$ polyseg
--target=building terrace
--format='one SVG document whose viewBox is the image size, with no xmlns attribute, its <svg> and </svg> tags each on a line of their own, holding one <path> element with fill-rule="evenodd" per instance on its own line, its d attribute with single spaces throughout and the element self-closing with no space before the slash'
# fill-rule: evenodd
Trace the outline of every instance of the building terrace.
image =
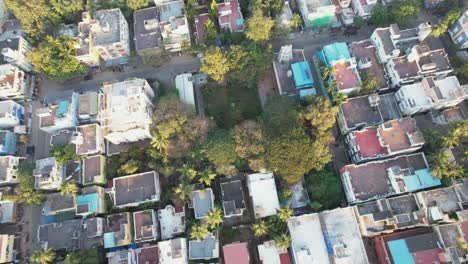
<svg viewBox="0 0 468 264">
<path fill-rule="evenodd" d="M 105 156 L 99 155 L 94 155 L 96 156 L 84 157 L 82 163 L 83 168 L 82 171 L 82 185 L 99 184 L 103 184 L 106 182 L 105 171 L 106 160 Z"/>
<path fill-rule="evenodd" d="M 0 156 L 0 185 L 3 185 L 17 183 L 17 175 L 19 162 L 20 158 L 19 157 L 11 156 Z"/>
<path fill-rule="evenodd" d="M 221 198 L 223 205 L 224 215 L 225 217 L 238 216 L 242 215 L 246 207 L 244 199 L 244 194 L 242 188 L 242 184 L 241 180 L 236 178 L 237 179 L 229 179 L 226 181 L 221 183 Z"/>
<path fill-rule="evenodd" d="M 352 56 L 356 58 L 357 62 L 357 68 L 360 73 L 364 73 L 377 79 L 379 83 L 378 90 L 385 90 L 389 88 L 383 67 L 379 62 L 376 55 L 376 49 L 374 45 L 368 40 L 362 40 L 364 41 L 354 42 L 350 44 L 350 51 Z"/>
<path fill-rule="evenodd" d="M 102 128 L 96 124 L 90 124 L 86 125 L 78 126 L 74 135 L 70 141 L 76 145 L 76 155 L 83 155 L 100 154 L 105 152 L 105 148 Z"/>
<path fill-rule="evenodd" d="M 194 209 L 195 217 L 197 219 L 204 219 L 207 215 L 210 210 L 214 208 L 214 196 L 213 192 L 211 188 L 206 188 L 208 189 L 197 190 L 192 192 L 192 201 Z"/>
<path fill-rule="evenodd" d="M 175 239 L 162 241 L 158 242 L 159 254 L 159 264 L 188 264 L 187 247 L 187 242 L 185 238 L 177 238 Z"/>
<path fill-rule="evenodd" d="M 156 171 L 147 172 L 136 174 L 115 178 L 113 180 L 113 186 L 111 191 L 114 204 L 114 206 L 121 207 L 137 206 L 142 203 L 147 202 L 154 201 L 158 201 L 160 197 L 161 192 L 159 179 L 159 175 Z"/>
<path fill-rule="evenodd" d="M 249 191 L 252 201 L 254 211 L 256 219 L 274 215 L 276 215 L 277 211 L 280 207 L 276 188 L 276 184 L 272 173 L 257 173 L 255 174 L 251 174 L 247 176 L 247 182 Z"/>
<path fill-rule="evenodd" d="M 134 19 L 135 45 L 136 52 L 142 55 L 145 53 L 156 53 L 160 51 L 161 43 L 161 32 L 159 26 L 159 16 L 157 7 L 150 7 L 144 9 L 136 10 L 133 14 Z"/>
<path fill-rule="evenodd" d="M 74 212 L 76 207 L 76 195 L 63 195 L 60 193 L 52 193 L 47 195 L 47 198 L 44 204 L 42 212 L 43 215 L 54 215 L 59 213 L 68 212 Z"/>
<path fill-rule="evenodd" d="M 208 232 L 207 236 L 202 240 L 189 240 L 189 260 L 197 260 L 219 258 L 219 243 L 217 233 Z"/>
<path fill-rule="evenodd" d="M 135 242 L 140 242 L 157 240 L 158 236 L 158 229 L 156 212 L 153 210 L 147 210 L 143 211 L 133 212 L 134 233 L 135 235 Z"/>
<path fill-rule="evenodd" d="M 132 244 L 132 229 L 130 225 L 131 221 L 130 213 L 126 212 L 124 213 L 113 214 L 107 216 L 107 223 L 105 228 L 104 239 L 104 248 L 112 248 Z"/>
<path fill-rule="evenodd" d="M 165 240 L 170 239 L 177 235 L 185 232 L 186 225 L 185 222 L 185 210 L 184 206 L 179 206 L 173 207 L 172 205 L 168 205 L 163 209 L 158 210 L 158 218 L 160 223 L 161 235 L 161 239 Z"/>
</svg>

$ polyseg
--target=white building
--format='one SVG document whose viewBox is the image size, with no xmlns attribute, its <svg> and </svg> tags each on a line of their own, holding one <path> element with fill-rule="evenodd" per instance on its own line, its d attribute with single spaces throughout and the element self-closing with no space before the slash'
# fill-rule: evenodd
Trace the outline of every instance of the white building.
<svg viewBox="0 0 468 264">
<path fill-rule="evenodd" d="M 374 7 L 377 5 L 378 1 L 376 0 L 352 0 L 352 6 L 356 15 L 367 19 L 368 18 L 369 18 Z"/>
<path fill-rule="evenodd" d="M 21 124 L 22 117 L 25 112 L 25 110 L 23 106 L 16 102 L 12 100 L 8 100 L 6 101 L 0 101 L 0 129 L 8 128 L 12 128 L 16 126 Z"/>
<path fill-rule="evenodd" d="M 135 207 L 142 203 L 159 201 L 161 192 L 159 178 L 159 174 L 154 171 L 147 172 L 119 177 L 113 179 L 113 185 L 110 193 L 114 203 L 114 206 L 121 208 L 128 207 Z"/>
<path fill-rule="evenodd" d="M 41 159 L 36 161 L 36 167 L 33 171 L 33 175 L 35 178 L 35 188 L 45 190 L 57 190 L 65 181 L 65 174 L 66 169 L 64 165 L 60 165 L 56 162 L 55 157 L 48 157 L 50 158 Z"/>
<path fill-rule="evenodd" d="M 455 45 L 460 46 L 461 49 L 467 49 L 468 47 L 468 10 L 465 10 L 465 11 L 461 16 L 448 31 Z"/>
<path fill-rule="evenodd" d="M 3 185 L 17 183 L 17 174 L 20 157 L 10 156 L 0 156 L 0 185 Z"/>
<path fill-rule="evenodd" d="M 97 66 L 96 53 L 102 61 L 102 66 L 107 67 L 127 64 L 130 53 L 130 45 L 128 24 L 120 9 L 116 8 L 107 10 L 100 10 L 93 13 L 93 19 L 87 11 L 82 14 L 83 21 L 78 24 L 79 32 L 79 44 L 77 47 L 78 55 L 77 59 L 93 67 Z"/>
<path fill-rule="evenodd" d="M 277 192 L 276 186 L 274 178 L 273 173 L 257 173 L 248 175 L 247 182 L 249 191 L 252 201 L 256 219 L 263 218 L 269 216 L 276 215 L 277 211 L 280 207 Z"/>
<path fill-rule="evenodd" d="M 39 118 L 39 127 L 44 131 L 51 134 L 59 131 L 67 129 L 74 128 L 78 125 L 78 93 L 73 93 L 71 97 L 72 98 L 61 100 L 46 107 L 37 109 L 36 114 Z"/>
<path fill-rule="evenodd" d="M 184 206 L 179 206 L 173 207 L 172 205 L 168 205 L 163 209 L 158 209 L 158 219 L 160 223 L 161 233 L 161 239 L 164 240 L 170 239 L 176 236 L 176 235 L 184 233 L 186 228 L 185 219 L 185 210 Z"/>
<path fill-rule="evenodd" d="M 282 258 L 286 258 L 288 261 L 290 258 L 288 252 L 288 251 L 282 248 L 278 248 L 275 244 L 275 241 L 271 240 L 270 241 L 266 241 L 262 244 L 258 245 L 258 247 L 259 257 L 262 263 L 263 264 L 283 264 L 281 260 Z"/>
<path fill-rule="evenodd" d="M 337 7 L 329 0 L 298 0 L 297 4 L 302 16 L 306 28 L 321 28 L 328 27 L 337 20 L 335 16 Z M 349 6 L 349 1 L 343 1 L 344 6 L 347 2 Z"/>
<path fill-rule="evenodd" d="M 162 241 L 158 242 L 159 252 L 159 264 L 188 264 L 187 243 L 186 238 L 178 238 L 170 240 Z"/>
<path fill-rule="evenodd" d="M 195 99 L 193 81 L 193 77 L 191 73 L 183 73 L 185 74 L 180 74 L 175 77 L 175 85 L 177 89 L 179 92 L 179 98 L 181 102 L 185 105 L 189 106 L 191 109 L 195 110 Z"/>
<path fill-rule="evenodd" d="M 17 253 L 15 249 L 14 248 L 15 240 L 15 236 L 13 235 L 1 234 L 0 237 L 0 263 L 10 263 L 15 262 Z"/>
<path fill-rule="evenodd" d="M 427 38 L 430 34 L 432 30 L 430 23 L 422 23 L 416 28 L 412 28 L 404 30 L 400 30 L 397 24 L 392 24 L 388 27 L 384 28 L 376 28 L 372 34 L 370 38 L 371 42 L 376 46 L 378 59 L 382 63 L 387 63 L 390 59 L 400 57 L 402 52 L 405 52 L 404 48 L 408 45 L 412 46 L 411 45 L 417 44 Z"/>
<path fill-rule="evenodd" d="M 467 96 L 466 91 L 468 87 L 460 85 L 460 84 L 456 76 L 451 76 L 437 80 L 431 77 L 424 78 L 421 82 L 402 86 L 395 94 L 400 109 L 403 115 L 409 116 L 414 114 L 428 111 L 432 109 L 439 109 L 454 106 L 464 100 Z"/>
<path fill-rule="evenodd" d="M 76 155 L 84 155 L 101 154 L 105 152 L 105 147 L 102 128 L 96 124 L 90 124 L 88 125 L 83 125 L 77 127 L 75 132 L 71 139 L 71 143 L 76 144 Z"/>
<path fill-rule="evenodd" d="M 104 137 L 113 144 L 117 144 L 131 142 L 135 142 L 144 139 L 152 138 L 150 128 L 152 121 L 153 109 L 153 105 L 152 101 L 155 93 L 145 79 L 132 79 L 121 82 L 110 84 L 105 84 L 102 89 L 103 91 L 103 102 L 101 111 L 98 118 L 104 131 Z"/>
</svg>

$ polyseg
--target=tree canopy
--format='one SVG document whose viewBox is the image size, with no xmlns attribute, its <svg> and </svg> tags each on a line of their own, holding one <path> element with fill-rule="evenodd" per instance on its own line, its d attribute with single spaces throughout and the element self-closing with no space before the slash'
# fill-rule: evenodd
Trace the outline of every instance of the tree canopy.
<svg viewBox="0 0 468 264">
<path fill-rule="evenodd" d="M 372 10 L 370 20 L 371 23 L 377 26 L 383 26 L 387 24 L 389 20 L 389 13 L 386 6 L 383 5 L 379 3 L 377 4 L 376 4 Z"/>
<path fill-rule="evenodd" d="M 416 0 L 398 0 L 396 1 L 392 1 L 389 6 L 389 14 L 391 18 L 395 21 L 400 23 L 408 20 L 411 18 L 417 17 L 420 11 L 420 7 L 421 5 L 420 1 Z"/>
<path fill-rule="evenodd" d="M 255 9 L 251 17 L 246 20 L 245 34 L 247 38 L 256 42 L 262 42 L 266 41 L 270 39 L 274 23 L 273 19 L 263 15 L 262 9 Z"/>
<path fill-rule="evenodd" d="M 126 0 L 127 5 L 130 9 L 135 10 L 141 9 L 149 5 L 148 0 Z"/>
<path fill-rule="evenodd" d="M 379 87 L 380 84 L 378 79 L 374 76 L 370 74 L 366 73 L 363 73 L 361 79 L 362 79 L 362 83 L 361 88 L 359 91 L 359 94 L 362 95 L 367 95 L 376 92 L 376 91 Z"/>
<path fill-rule="evenodd" d="M 50 150 L 51 154 L 55 157 L 56 161 L 59 165 L 64 165 L 66 162 L 78 159 L 78 157 L 76 154 L 75 146 L 73 144 L 70 144 L 66 145 L 56 145 Z"/>
<path fill-rule="evenodd" d="M 229 60 L 226 53 L 218 47 L 210 47 L 205 53 L 202 61 L 202 65 L 200 71 L 205 73 L 216 82 L 221 83 L 225 81 L 225 75 L 230 71 L 230 65 Z"/>
<path fill-rule="evenodd" d="M 451 10 L 450 10 L 441 22 L 433 27 L 432 34 L 433 36 L 438 37 L 439 37 L 446 33 L 451 26 L 457 21 L 461 14 L 460 9 L 456 8 Z"/>
<path fill-rule="evenodd" d="M 44 42 L 40 43 L 38 47 L 33 49 L 30 55 L 31 62 L 36 70 L 43 74 L 46 78 L 61 81 L 68 80 L 86 73 L 87 67 L 78 61 L 75 56 L 75 41 L 66 35 L 62 35 L 57 38 L 54 38 L 50 36 L 46 37 Z"/>
<path fill-rule="evenodd" d="M 77 252 L 74 252 L 67 254 L 66 258 L 66 262 L 69 264 L 73 264 L 92 263 L 103 263 L 103 259 L 101 253 L 96 249 L 90 249 L 86 250 L 82 250 Z"/>
<path fill-rule="evenodd" d="M 305 178 L 306 188 L 313 203 L 315 203 L 314 207 L 316 209 L 320 208 L 325 209 L 330 209 L 339 206 L 342 198 L 342 189 L 340 179 L 332 172 L 328 168 L 320 171 L 313 171 L 307 174 Z"/>
<path fill-rule="evenodd" d="M 43 264 L 47 264 L 55 262 L 56 254 L 53 248 L 49 248 L 45 250 L 38 250 L 33 253 L 30 258 L 32 261 L 38 263 Z"/>
<path fill-rule="evenodd" d="M 33 176 L 33 168 L 34 168 L 33 164 L 21 163 L 18 167 L 17 177 L 18 185 L 15 189 L 14 195 L 4 195 L 3 198 L 5 200 L 10 200 L 15 201 L 19 203 L 24 203 L 39 206 L 43 204 L 46 198 L 45 194 L 40 191 L 36 191 L 34 187 L 35 185 L 35 180 Z"/>
<path fill-rule="evenodd" d="M 210 137 L 205 147 L 205 154 L 209 161 L 213 163 L 217 172 L 224 175 L 228 176 L 232 176 L 237 175 L 238 172 L 235 166 L 235 164 L 238 159 L 236 152 L 236 148 L 232 133 L 229 131 L 221 129 L 217 129 Z"/>
</svg>

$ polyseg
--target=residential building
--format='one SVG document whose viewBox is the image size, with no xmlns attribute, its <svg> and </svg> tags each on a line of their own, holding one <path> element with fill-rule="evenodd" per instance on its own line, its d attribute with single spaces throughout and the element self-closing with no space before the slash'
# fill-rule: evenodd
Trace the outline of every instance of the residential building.
<svg viewBox="0 0 468 264">
<path fill-rule="evenodd" d="M 359 204 L 354 207 L 355 213 L 363 236 L 370 237 L 380 235 L 386 233 L 391 233 L 397 230 L 412 228 L 416 226 L 425 226 L 429 225 L 429 220 L 427 216 L 427 208 L 419 204 L 418 200 L 414 194 L 408 194 L 391 198 L 377 200 Z"/>
<path fill-rule="evenodd" d="M 191 73 L 182 73 L 184 74 L 180 74 L 175 77 L 175 86 L 178 91 L 180 102 L 181 100 L 182 104 L 193 111 L 195 111 L 195 95 L 193 77 Z"/>
<path fill-rule="evenodd" d="M 418 113 L 426 112 L 432 109 L 440 109 L 454 106 L 463 101 L 468 96 L 465 92 L 468 86 L 461 86 L 456 76 L 449 76 L 443 79 L 436 79 L 432 77 L 426 77 L 420 82 L 402 86 L 395 94 L 395 98 L 397 99 L 399 107 L 403 115 L 409 116 Z"/>
<path fill-rule="evenodd" d="M 154 54 L 158 54 L 161 50 L 161 43 L 162 39 L 159 24 L 159 16 L 157 7 L 150 7 L 145 9 L 135 10 L 133 14 L 134 26 L 134 33 L 135 49 L 138 55 L 142 56 Z"/>
<path fill-rule="evenodd" d="M 15 248 L 15 236 L 13 235 L 4 234 L 0 234 L 0 263 L 11 263 L 16 261 L 17 251 Z"/>
<path fill-rule="evenodd" d="M 27 73 L 32 71 L 33 67 L 28 57 L 29 52 L 31 52 L 32 48 L 30 44 L 28 43 L 26 39 L 20 36 L 11 36 L 13 37 L 0 41 L 0 47 L 1 51 L 0 56 L 0 62 L 2 65 L 9 64 L 20 69 L 21 72 Z M 14 31 L 18 31 L 16 28 Z"/>
<path fill-rule="evenodd" d="M 432 31 L 431 23 L 428 22 L 420 24 L 419 27 L 401 30 L 397 24 L 392 24 L 388 27 L 382 28 L 376 28 L 372 34 L 370 40 L 377 50 L 377 56 L 381 63 L 386 63 L 393 58 L 397 58 L 401 56 L 403 52 L 406 52 L 406 49 L 418 44 L 426 39 Z"/>
<path fill-rule="evenodd" d="M 77 127 L 76 131 L 71 139 L 71 143 L 75 144 L 76 148 L 76 155 L 87 155 L 100 154 L 105 152 L 105 148 L 102 128 L 97 124 L 90 124 L 88 125 L 82 125 Z"/>
<path fill-rule="evenodd" d="M 2 200 L 4 201 L 0 201 L 0 224 L 14 224 L 16 221 L 17 213 L 16 215 L 17 209 L 17 205 L 15 201 L 10 201 Z"/>
<path fill-rule="evenodd" d="M 449 256 L 447 259 L 451 262 L 447 263 L 466 263 L 468 260 L 468 251 L 466 246 L 468 238 L 468 221 L 461 221 L 459 222 L 438 226 L 434 226 L 434 231 L 437 235 L 438 238 L 441 245 L 445 250 L 445 254 Z"/>
<path fill-rule="evenodd" d="M 119 144 L 129 142 L 135 142 L 144 139 L 152 138 L 150 128 L 152 121 L 154 92 L 145 79 L 132 79 L 121 82 L 103 85 L 103 102 L 99 117 L 100 124 L 104 131 L 104 137 L 113 144 Z"/>
<path fill-rule="evenodd" d="M 42 214 L 46 216 L 56 215 L 64 213 L 75 212 L 76 208 L 76 195 L 72 194 L 68 195 L 69 194 L 62 194 L 59 192 L 57 193 L 52 193 L 48 194 L 42 210 Z"/>
<path fill-rule="evenodd" d="M 231 32 L 243 32 L 244 28 L 244 20 L 238 0 L 226 0 L 223 2 L 217 4 L 217 10 L 219 15 L 218 17 L 218 21 L 221 28 L 228 30 Z"/>
<path fill-rule="evenodd" d="M 244 197 L 244 193 L 242 187 L 242 183 L 239 177 L 234 178 L 228 178 L 220 184 L 221 192 L 221 199 L 223 207 L 224 213 L 224 217 L 241 216 L 246 208 Z"/>
<path fill-rule="evenodd" d="M 336 6 L 329 0 L 298 0 L 297 4 L 303 19 L 306 28 L 313 28 L 315 29 L 319 28 L 323 28 L 331 26 L 336 20 L 335 14 L 336 12 Z"/>
<path fill-rule="evenodd" d="M 388 75 L 391 87 L 397 87 L 420 80 L 424 77 L 433 76 L 437 78 L 443 78 L 453 71 L 453 69 L 449 61 L 448 55 L 444 49 L 432 50 L 426 45 L 417 45 L 412 47 L 407 56 L 395 58 L 391 59 L 385 66 L 385 69 Z"/>
<path fill-rule="evenodd" d="M 214 208 L 214 196 L 213 192 L 211 188 L 205 188 L 207 189 L 196 190 L 192 192 L 192 202 L 194 210 L 195 218 L 196 219 L 204 219 L 208 214 L 208 212 Z"/>
<path fill-rule="evenodd" d="M 106 202 L 105 200 L 106 196 L 105 189 L 99 186 L 90 186 L 82 189 L 81 194 L 76 197 L 76 209 L 75 214 L 83 217 L 87 217 L 90 215 L 103 214 L 107 212 Z"/>
<path fill-rule="evenodd" d="M 442 263 L 444 250 L 443 249 L 436 233 L 429 229 L 425 228 L 415 229 L 393 234 L 385 235 L 381 237 L 374 238 L 374 245 L 378 261 L 383 264 L 429 263 Z"/>
<path fill-rule="evenodd" d="M 136 262 L 138 264 L 159 264 L 159 249 L 157 244 L 153 245 L 146 245 L 146 244 L 134 250 L 135 254 Z"/>
<path fill-rule="evenodd" d="M 91 67 L 97 67 L 101 64 L 102 67 L 106 67 L 117 66 L 127 64 L 130 54 L 129 31 L 128 24 L 120 9 L 116 8 L 107 10 L 99 10 L 91 14 L 87 12 L 83 12 L 82 17 L 83 21 L 78 24 L 79 32 L 79 44 L 77 47 L 77 59 L 81 62 L 87 64 Z M 101 61 L 97 60 L 99 57 Z"/>
<path fill-rule="evenodd" d="M 247 175 L 247 183 L 254 211 L 255 217 L 257 219 L 275 215 L 277 214 L 277 211 L 280 207 L 277 192 L 276 185 L 273 173 L 258 173 L 254 174 Z"/>
<path fill-rule="evenodd" d="M 74 131 L 68 129 L 66 130 L 61 130 L 50 135 L 50 147 L 56 146 L 59 145 L 66 145 L 71 144 L 71 140 L 74 133 Z"/>
<path fill-rule="evenodd" d="M 23 26 L 21 22 L 19 20 L 15 19 L 7 19 L 5 20 L 0 20 L 0 41 L 3 41 L 20 37 L 26 37 L 26 35 L 24 31 L 23 30 Z"/>
<path fill-rule="evenodd" d="M 303 49 L 293 49 L 291 44 L 290 45 L 282 46 L 277 56 L 277 60 L 273 60 L 273 67 L 278 88 L 280 95 L 288 95 L 302 97 L 312 94 L 317 94 L 314 80 L 319 78 L 314 71 L 311 71 L 310 66 L 305 57 Z"/>
<path fill-rule="evenodd" d="M 74 92 L 70 98 L 58 101 L 42 108 L 36 109 L 36 114 L 39 118 L 39 125 L 40 129 L 50 134 L 58 132 L 62 130 L 70 129 L 74 129 L 78 124 L 78 94 Z"/>
<path fill-rule="evenodd" d="M 98 114 L 100 101 L 100 96 L 98 92 L 90 91 L 92 92 L 88 92 L 80 94 L 79 95 L 78 100 L 79 104 L 78 109 L 78 115 L 79 121 L 83 123 L 87 123 L 96 122 Z"/>
<path fill-rule="evenodd" d="M 468 10 L 465 10 L 465 11 L 456 22 L 452 25 L 448 31 L 455 45 L 459 46 L 462 49 L 467 49 L 468 47 Z"/>
<path fill-rule="evenodd" d="M 134 235 L 134 241 L 138 243 L 139 242 L 153 241 L 158 238 L 158 226 L 157 221 L 158 219 L 154 210 L 150 209 L 149 210 L 139 211 L 133 213 Z"/>
<path fill-rule="evenodd" d="M 219 242 L 216 231 L 208 232 L 207 236 L 202 240 L 189 240 L 189 260 L 207 260 L 215 258 L 219 258 Z"/>
<path fill-rule="evenodd" d="M 339 18 L 344 26 L 348 26 L 353 24 L 354 22 L 355 16 L 356 16 L 353 9 L 351 8 L 343 8 L 338 12 Z"/>
<path fill-rule="evenodd" d="M 350 207 L 346 207 L 323 212 L 319 214 L 307 214 L 290 218 L 288 222 L 288 227 L 292 241 L 291 244 L 291 250 L 294 264 L 333 263 L 345 263 L 349 262 L 356 263 L 369 263 L 366 252 L 353 209 Z"/>
<path fill-rule="evenodd" d="M 422 147 L 424 143 L 424 138 L 422 133 L 418 128 L 414 119 L 410 117 L 401 119 L 388 121 L 376 127 L 368 127 L 358 131 L 354 131 L 348 134 L 345 138 L 345 142 L 348 146 L 348 153 L 353 163 L 358 163 L 376 159 L 385 158 L 397 155 L 414 152 Z"/>
<path fill-rule="evenodd" d="M 159 178 L 159 174 L 154 171 L 147 172 L 119 177 L 113 179 L 113 185 L 110 192 L 113 200 L 114 206 L 122 208 L 123 207 L 132 207 L 137 206 L 142 203 L 159 201 L 161 192 Z"/>
<path fill-rule="evenodd" d="M 176 236 L 185 232 L 186 225 L 185 218 L 185 209 L 184 205 L 173 207 L 172 205 L 168 205 L 163 209 L 159 209 L 157 213 L 160 224 L 161 235 L 161 239 L 164 240 L 170 239 Z"/>
<path fill-rule="evenodd" d="M 0 129 L 11 128 L 20 125 L 23 118 L 23 114 L 25 113 L 25 110 L 23 106 L 16 102 L 12 100 L 9 100 L 5 101 L 0 101 Z"/>
<path fill-rule="evenodd" d="M 429 166 L 423 153 L 417 153 L 406 155 L 379 161 L 373 161 L 359 165 L 353 164 L 347 165 L 342 168 L 340 172 L 348 202 L 352 204 L 385 197 L 396 194 L 419 191 L 425 189 L 440 186 L 441 184 L 440 180 L 434 177 L 430 172 Z"/>
<path fill-rule="evenodd" d="M 0 185 L 7 185 L 17 183 L 17 177 L 18 167 L 20 159 L 19 157 L 11 156 L 0 156 Z"/>
<path fill-rule="evenodd" d="M 132 243 L 133 241 L 131 221 L 131 215 L 128 211 L 123 213 L 114 214 L 106 216 L 107 223 L 105 227 L 104 240 L 104 248 L 113 248 L 128 245 Z"/>
<path fill-rule="evenodd" d="M 184 46 L 190 46 L 190 33 L 188 24 L 188 20 L 184 14 L 184 2 L 180 0 L 176 1 L 172 1 L 159 4 L 157 6 L 159 13 L 159 25 L 162 38 L 162 44 L 165 50 L 172 52 L 180 52 Z"/>
<path fill-rule="evenodd" d="M 27 73 L 21 70 L 20 68 L 9 63 L 5 64 L 0 64 L 0 99 L 21 99 L 30 98 L 32 95 L 34 87 L 34 77 Z"/>
<path fill-rule="evenodd" d="M 194 18 L 195 28 L 196 29 L 194 33 L 197 45 L 198 44 L 204 44 L 205 42 L 205 38 L 204 34 L 205 23 L 209 20 L 209 16 L 208 13 L 202 13 L 204 14 L 200 14 Z"/>
<path fill-rule="evenodd" d="M 82 161 L 82 185 L 106 184 L 106 160 L 105 156 L 99 155 L 84 157 Z"/>
<path fill-rule="evenodd" d="M 351 60 L 351 57 L 348 46 L 345 42 L 337 42 L 327 45 L 325 45 L 318 53 L 318 55 L 320 59 L 327 67 L 331 67 L 333 64 L 338 63 L 343 63 L 347 61 Z"/>
<path fill-rule="evenodd" d="M 80 219 L 68 220 L 63 222 L 40 225 L 38 229 L 38 239 L 42 249 L 53 248 L 56 250 L 64 250 L 69 251 L 90 249 L 101 246 L 103 244 L 102 239 L 105 223 L 105 219 L 96 217 L 97 218 Z"/>
<path fill-rule="evenodd" d="M 177 238 L 175 239 L 162 241 L 158 242 L 159 254 L 159 264 L 188 264 L 187 249 L 187 243 L 186 238 Z"/>
<path fill-rule="evenodd" d="M 242 243 L 238 242 L 236 243 L 228 244 L 223 246 L 223 253 L 224 263 L 227 264 L 249 264 L 250 262 L 250 257 L 247 243 L 245 242 Z"/>
<path fill-rule="evenodd" d="M 393 93 L 381 95 L 375 93 L 370 95 L 350 98 L 348 99 L 340 106 L 337 119 L 338 124 L 343 135 L 347 134 L 351 131 L 359 129 L 378 125 L 390 120 L 402 118 L 395 97 Z"/>
<path fill-rule="evenodd" d="M 263 264 L 290 264 L 291 262 L 290 257 L 287 250 L 286 250 L 282 248 L 278 248 L 273 240 L 269 240 L 271 241 L 266 241 L 261 244 L 257 246 L 258 248 L 259 257 L 262 263 Z"/>
<path fill-rule="evenodd" d="M 128 249 L 122 249 L 115 251 L 113 251 L 106 253 L 107 263 L 110 264 L 124 264 L 122 263 L 129 264 L 136 264 L 138 263 L 135 258 L 135 251 L 132 247 Z"/>
<path fill-rule="evenodd" d="M 363 79 L 364 74 L 368 77 L 373 77 L 377 79 L 379 84 L 378 86 L 378 90 L 385 90 L 389 88 L 388 84 L 383 67 L 379 62 L 377 58 L 375 46 L 368 40 L 362 40 L 364 41 L 352 42 L 350 45 L 350 49 L 351 55 L 356 59 L 357 63 L 357 69 Z"/>
<path fill-rule="evenodd" d="M 16 153 L 17 139 L 17 135 L 14 133 L 10 131 L 6 130 L 0 130 L 0 156 L 3 155 L 13 155 Z"/>
<path fill-rule="evenodd" d="M 36 160 L 36 167 L 33 171 L 33 175 L 35 178 L 35 188 L 45 190 L 56 190 L 65 182 L 66 174 L 66 166 L 57 163 L 55 157 L 50 157 L 48 158 Z"/>
<path fill-rule="evenodd" d="M 351 2 L 354 11 L 356 15 L 362 17 L 366 19 L 370 18 L 372 10 L 377 4 L 378 3 L 377 0 L 352 0 L 352 4 Z"/>
<path fill-rule="evenodd" d="M 336 87 L 338 92 L 345 93 L 343 94 L 348 95 L 353 92 L 358 91 L 361 87 L 361 79 L 357 69 L 357 65 L 355 59 L 351 59 L 343 62 L 339 62 L 332 64 L 331 68 L 334 70 L 334 74 L 330 78 L 329 82 L 336 82 Z"/>
</svg>

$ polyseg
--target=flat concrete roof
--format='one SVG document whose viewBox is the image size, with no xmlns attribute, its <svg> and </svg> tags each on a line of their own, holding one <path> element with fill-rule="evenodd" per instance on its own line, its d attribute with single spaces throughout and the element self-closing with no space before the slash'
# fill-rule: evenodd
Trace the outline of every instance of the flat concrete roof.
<svg viewBox="0 0 468 264">
<path fill-rule="evenodd" d="M 151 201 L 158 201 L 160 193 L 159 175 L 156 171 L 147 172 L 131 175 L 125 176 L 113 179 L 114 182 L 113 187 L 115 192 L 114 195 L 114 206 L 129 206 L 144 202 Z"/>
</svg>

